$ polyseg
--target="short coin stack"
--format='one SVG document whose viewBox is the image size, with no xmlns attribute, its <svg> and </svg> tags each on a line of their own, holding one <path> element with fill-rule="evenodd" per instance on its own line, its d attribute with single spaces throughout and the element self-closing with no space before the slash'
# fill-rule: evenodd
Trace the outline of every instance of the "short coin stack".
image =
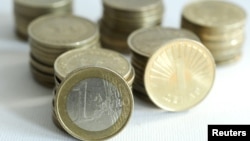
<svg viewBox="0 0 250 141">
<path fill-rule="evenodd" d="M 154 27 L 150 28 L 140 29 L 132 33 L 129 37 L 128 42 L 129 46 L 132 51 L 132 56 L 131 60 L 133 67 L 134 67 L 136 76 L 133 85 L 134 94 L 136 94 L 142 98 L 148 98 L 145 88 L 144 83 L 144 73 L 148 60 L 154 53 L 157 50 L 163 45 L 167 42 L 168 42 L 174 39 L 181 38 L 187 38 L 199 41 L 199 38 L 193 33 L 187 30 L 181 29 L 170 28 L 158 27 Z"/>
<path fill-rule="evenodd" d="M 24 39 L 27 39 L 28 37 L 28 33 L 27 28 L 28 30 L 28 25 L 36 18 L 42 15 L 49 14 L 49 13 L 58 14 L 68 14 L 72 13 L 72 5 L 73 1 L 71 0 L 25 0 L 14 0 L 14 9 L 16 32 L 18 36 Z"/>
<path fill-rule="evenodd" d="M 50 87 L 54 87 L 54 62 L 59 55 L 69 50 L 77 48 L 84 48 L 82 49 L 95 48 L 100 47 L 99 38 L 99 31 L 97 25 L 87 19 L 71 15 L 47 15 L 39 18 L 32 22 L 29 27 L 28 31 L 30 39 L 29 39 L 31 50 L 30 56 L 31 68 L 35 79 L 42 84 Z"/>
<path fill-rule="evenodd" d="M 141 28 L 152 27 L 161 24 L 164 11 L 164 6 L 162 0 L 148 0 L 144 1 L 140 0 L 103 0 L 103 16 L 100 22 L 101 42 L 103 47 L 113 49 L 120 52 L 125 53 L 129 53 L 129 48 L 127 44 L 127 36 L 135 30 Z"/>
<path fill-rule="evenodd" d="M 244 41 L 244 30 L 246 22 L 246 14 L 244 10 L 240 7 L 234 4 L 228 2 L 218 1 L 203 1 L 199 2 L 195 2 L 188 5 L 184 8 L 182 15 L 182 27 L 190 30 L 197 34 L 200 38 L 202 42 L 211 52 L 217 64 L 223 64 L 233 62 L 238 60 L 241 55 L 242 46 Z"/>
<path fill-rule="evenodd" d="M 134 70 L 130 63 L 124 56 L 117 52 L 111 50 L 98 48 L 99 49 L 84 49 L 86 50 L 80 49 L 76 49 L 66 52 L 58 57 L 55 62 L 54 66 L 55 74 L 55 81 L 57 85 L 57 86 L 65 79 L 68 74 L 77 69 L 82 67 L 95 66 L 107 68 L 112 70 L 116 72 L 121 75 L 131 88 L 132 88 L 132 84 L 134 80 L 135 74 Z"/>
<path fill-rule="evenodd" d="M 54 93 L 53 106 L 53 120 L 56 125 L 61 129 L 67 132 L 74 137 L 80 140 L 106 140 L 116 135 L 125 127 L 129 120 L 133 111 L 133 106 L 134 104 L 133 97 L 130 86 L 128 84 L 121 75 L 107 68 L 97 67 L 86 67 L 82 68 L 79 68 L 69 73 L 65 79 L 61 83 Z"/>
</svg>

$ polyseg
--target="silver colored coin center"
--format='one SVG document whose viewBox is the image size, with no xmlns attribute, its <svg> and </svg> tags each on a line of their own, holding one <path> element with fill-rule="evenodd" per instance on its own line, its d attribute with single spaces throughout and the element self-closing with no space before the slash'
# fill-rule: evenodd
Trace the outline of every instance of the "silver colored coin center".
<svg viewBox="0 0 250 141">
<path fill-rule="evenodd" d="M 122 112 L 121 95 L 117 88 L 111 83 L 103 79 L 97 78 L 90 78 L 81 81 L 72 89 L 67 99 L 67 109 L 69 116 L 74 123 L 81 128 L 85 130 L 92 131 L 101 131 L 106 129 L 110 127 L 116 123 Z"/>
</svg>

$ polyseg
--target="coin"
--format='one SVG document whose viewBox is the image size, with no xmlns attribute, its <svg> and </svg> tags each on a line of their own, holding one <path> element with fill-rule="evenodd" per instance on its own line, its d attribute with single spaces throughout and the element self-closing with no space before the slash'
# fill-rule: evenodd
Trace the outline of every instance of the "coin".
<svg viewBox="0 0 250 141">
<path fill-rule="evenodd" d="M 76 49 L 67 52 L 58 57 L 55 62 L 54 68 L 56 73 L 55 74 L 58 78 L 62 80 L 70 73 L 78 68 L 80 68 L 86 66 L 96 66 L 105 67 L 110 69 L 120 74 L 126 81 L 129 77 L 132 69 L 132 67 L 126 58 L 124 57 L 119 53 L 111 50 L 105 49 L 90 49 L 84 50 L 80 49 Z"/>
<path fill-rule="evenodd" d="M 183 29 L 166 28 L 160 27 L 154 27 L 150 28 L 140 29 L 131 34 L 128 39 L 128 43 L 131 50 L 137 54 L 148 58 L 149 57 L 158 49 L 165 43 L 173 39 L 180 38 L 189 38 L 194 40 L 199 41 L 199 38 L 193 33 L 187 30 Z"/>
<path fill-rule="evenodd" d="M 234 4 L 228 2 L 218 1 L 198 1 L 200 2 L 195 2 L 188 5 L 184 8 L 183 13 L 183 18 L 190 22 L 198 27 L 199 25 L 204 30 L 214 31 L 229 30 L 237 28 L 243 26 L 245 23 L 246 18 L 246 14 L 244 10 L 240 7 Z"/>
<path fill-rule="evenodd" d="M 99 31 L 97 26 L 92 22 L 87 19 L 67 14 L 66 15 L 62 15 L 48 14 L 50 15 L 43 16 L 35 20 L 30 24 L 29 29 L 29 35 L 30 37 L 29 42 L 30 46 L 30 50 L 32 57 L 38 62 L 33 62 L 31 61 L 38 71 L 48 73 L 54 71 L 54 63 L 57 57 L 63 53 L 70 50 L 77 48 L 81 48 L 82 50 L 92 48 L 100 48 L 99 37 Z M 46 77 L 50 77 L 55 83 L 53 74 Z M 37 79 L 43 79 L 40 77 L 34 77 Z"/>
<path fill-rule="evenodd" d="M 60 124 L 64 130 L 74 137 L 80 140 L 105 140 L 117 134 L 125 127 L 129 120 L 131 116 L 133 108 L 133 98 L 131 90 L 124 79 L 118 74 L 111 70 L 98 67 L 89 67 L 85 68 L 82 68 L 71 73 L 60 85 L 57 91 L 55 102 L 55 106 L 56 116 Z"/>
<path fill-rule="evenodd" d="M 198 42 L 193 40 L 185 39 L 177 39 L 167 43 L 161 48 L 156 51 L 147 64 L 144 77 L 144 81 L 147 93 L 153 103 L 159 107 L 168 111 L 175 111 L 173 112 L 181 111 L 189 109 L 193 107 L 202 101 L 208 94 L 213 85 L 214 80 L 215 76 L 215 63 L 213 58 L 210 52 L 205 46 Z"/>
<path fill-rule="evenodd" d="M 100 21 L 101 41 L 103 47 L 106 48 L 112 49 L 125 54 L 129 54 L 130 52 L 129 48 L 127 44 L 127 39 L 130 33 L 138 29 L 143 28 L 153 27 L 161 24 L 164 11 L 164 6 L 162 0 L 152 0 L 136 1 L 130 0 L 126 1 L 120 0 L 103 0 L 103 15 Z"/>
<path fill-rule="evenodd" d="M 233 58 L 237 57 L 239 52 L 242 47 L 244 42 L 246 18 L 246 12 L 239 6 L 229 2 L 219 1 L 202 1 L 198 2 L 195 2 L 188 5 L 184 8 L 182 15 L 182 27 L 190 30 L 197 34 L 200 38 L 202 43 L 210 50 L 214 57 L 216 63 L 218 64 L 222 60 L 227 61 L 226 58 L 230 61 Z M 234 50 L 236 52 L 231 52 Z"/>
<path fill-rule="evenodd" d="M 162 1 L 160 0 L 147 0 L 141 1 L 129 0 L 123 1 L 125 0 L 103 0 L 103 4 L 108 7 L 112 7 L 112 9 L 115 9 L 119 11 L 137 11 L 135 12 L 140 11 L 138 12 L 142 11 L 146 11 L 151 10 L 157 8 L 157 7 L 162 5 Z"/>
<path fill-rule="evenodd" d="M 46 14 L 47 13 L 66 13 L 62 11 L 72 11 L 72 0 L 52 0 L 54 1 L 48 0 L 14 0 L 14 7 L 15 13 L 19 13 L 28 17 L 35 17 Z"/>
<path fill-rule="evenodd" d="M 27 40 L 28 38 L 28 33 L 27 28 L 28 30 L 28 25 L 36 18 L 43 15 L 48 14 L 68 14 L 72 13 L 72 5 L 73 1 L 71 0 L 52 0 L 54 1 L 48 0 L 14 0 L 14 6 L 15 26 L 17 35 L 23 39 Z"/>
<path fill-rule="evenodd" d="M 86 19 L 79 17 L 71 15 L 48 15 L 41 17 L 30 24 L 28 31 L 30 37 L 38 43 L 46 45 L 47 47 L 54 48 L 72 48 L 72 46 L 76 47 L 80 47 L 95 39 L 99 34 L 97 26 L 92 22 Z"/>
<path fill-rule="evenodd" d="M 30 63 L 32 66 L 38 70 L 40 70 L 40 71 L 45 73 L 54 75 L 54 71 L 53 67 L 49 66 L 46 65 L 42 63 L 37 60 L 31 55 L 30 56 Z"/>
</svg>

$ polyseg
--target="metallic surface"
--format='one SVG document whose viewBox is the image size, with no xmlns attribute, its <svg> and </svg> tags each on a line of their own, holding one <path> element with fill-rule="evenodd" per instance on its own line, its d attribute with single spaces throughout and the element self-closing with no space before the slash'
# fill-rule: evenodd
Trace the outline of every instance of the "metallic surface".
<svg viewBox="0 0 250 141">
<path fill-rule="evenodd" d="M 110 70 L 98 67 L 89 67 L 87 68 L 82 68 L 71 73 L 60 85 L 56 93 L 55 104 L 56 117 L 57 117 L 60 124 L 64 130 L 76 138 L 82 140 L 104 140 L 109 138 L 115 135 L 123 129 L 127 123 L 132 113 L 133 107 L 133 98 L 131 90 L 124 79 L 116 73 Z"/>
<path fill-rule="evenodd" d="M 158 50 L 154 54 L 150 59 L 148 63 L 145 71 L 144 80 L 147 93 L 153 103 L 159 107 L 168 111 L 181 111 L 189 109 L 193 107 L 202 101 L 208 94 L 213 85 L 214 80 L 215 76 L 215 64 L 212 56 L 210 52 L 206 49 L 204 45 L 196 41 L 187 39 L 178 39 L 166 43 L 163 47 Z"/>
</svg>

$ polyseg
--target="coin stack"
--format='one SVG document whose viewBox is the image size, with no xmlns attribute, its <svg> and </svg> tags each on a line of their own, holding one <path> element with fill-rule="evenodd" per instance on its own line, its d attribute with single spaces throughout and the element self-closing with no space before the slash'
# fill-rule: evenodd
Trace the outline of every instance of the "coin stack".
<svg viewBox="0 0 250 141">
<path fill-rule="evenodd" d="M 16 32 L 19 37 L 23 39 L 27 39 L 28 37 L 28 33 L 27 28 L 28 30 L 28 25 L 36 18 L 42 15 L 49 14 L 49 13 L 58 14 L 68 14 L 72 13 L 72 6 L 73 0 L 27 0 L 14 0 L 14 6 L 15 24 Z"/>
<path fill-rule="evenodd" d="M 79 68 L 71 72 L 67 76 L 61 83 L 54 93 L 53 106 L 53 120 L 56 125 L 57 126 L 79 140 L 105 140 L 118 134 L 127 124 L 130 118 L 133 111 L 133 106 L 134 104 L 133 97 L 130 86 L 128 84 L 121 75 L 107 68 L 97 67 L 82 67 L 84 68 Z"/>
<path fill-rule="evenodd" d="M 195 2 L 188 5 L 184 8 L 182 15 L 182 27 L 190 30 L 197 34 L 200 38 L 202 42 L 211 52 L 217 64 L 225 64 L 237 61 L 240 57 L 242 52 L 242 48 L 244 40 L 244 30 L 246 22 L 246 14 L 244 10 L 240 7 L 234 4 L 228 2 L 220 1 L 202 1 L 198 2 Z"/>
<path fill-rule="evenodd" d="M 147 99 L 148 99 L 144 84 L 144 74 L 145 68 L 149 58 L 153 55 L 155 51 L 159 49 L 163 45 L 167 42 L 168 42 L 174 39 L 182 38 L 186 38 L 198 41 L 200 41 L 198 37 L 193 33 L 187 30 L 183 29 L 168 28 L 162 27 L 153 27 L 149 28 L 141 29 L 135 31 L 129 36 L 128 41 L 129 46 L 132 51 L 132 55 L 131 60 L 133 66 L 135 70 L 135 80 L 133 84 L 133 88 L 134 94 L 136 94 L 142 98 Z"/>
<path fill-rule="evenodd" d="M 34 78 L 39 82 L 44 85 L 50 87 L 54 87 L 54 62 L 59 55 L 69 50 L 77 48 L 87 49 L 90 48 L 100 48 L 99 37 L 99 31 L 97 25 L 87 19 L 71 15 L 47 15 L 39 18 L 33 21 L 30 25 L 28 30 L 29 36 L 29 41 L 31 50 L 30 57 L 31 69 L 33 73 Z"/>
<path fill-rule="evenodd" d="M 149 0 L 145 1 L 135 0 L 103 0 L 103 16 L 100 21 L 100 25 L 101 41 L 103 47 L 112 49 L 118 51 L 122 53 L 128 53 L 130 52 L 129 48 L 127 44 L 127 39 L 130 33 L 137 29 L 142 28 L 152 27 L 161 24 L 164 11 L 164 6 L 162 0 Z"/>
<path fill-rule="evenodd" d="M 55 76 L 55 82 L 57 86 L 65 79 L 68 74 L 77 69 L 82 67 L 93 66 L 97 66 L 111 69 L 121 75 L 131 88 L 132 88 L 132 84 L 134 80 L 135 74 L 134 70 L 130 63 L 124 56 L 117 52 L 111 50 L 98 48 L 99 49 L 84 49 L 86 50 L 80 49 L 75 49 L 64 53 L 57 58 L 54 64 Z"/>
</svg>

